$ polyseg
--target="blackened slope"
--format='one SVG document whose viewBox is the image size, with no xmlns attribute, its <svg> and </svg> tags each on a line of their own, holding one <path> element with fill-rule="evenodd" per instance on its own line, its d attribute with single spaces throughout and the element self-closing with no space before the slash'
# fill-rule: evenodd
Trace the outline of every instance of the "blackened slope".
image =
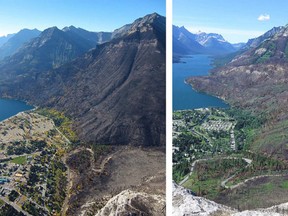
<svg viewBox="0 0 288 216">
<path fill-rule="evenodd" d="M 56 106 L 65 110 L 77 119 L 77 126 L 81 138 L 88 142 L 107 144 L 160 145 L 165 145 L 165 30 L 165 21 L 163 17 L 154 14 L 149 17 L 144 17 L 147 21 L 144 23 L 137 20 L 138 25 L 134 24 L 127 34 L 122 37 L 116 39 L 110 43 L 101 46 L 85 58 L 92 59 L 84 70 L 77 72 L 73 78 L 66 82 L 67 92 L 56 102 Z"/>
<path fill-rule="evenodd" d="M 76 123 L 75 127 L 83 141 L 99 144 L 128 144 L 148 146 L 165 145 L 165 22 L 165 18 L 156 14 L 151 14 L 142 19 L 135 21 L 125 35 L 114 39 L 110 42 L 98 45 L 96 49 L 89 52 L 84 56 L 68 64 L 35 77 L 27 76 L 22 81 L 12 85 L 1 85 L 2 93 L 26 99 L 36 104 L 53 107 L 63 111 L 75 119 Z M 26 89 L 20 92 L 19 89 Z"/>
</svg>

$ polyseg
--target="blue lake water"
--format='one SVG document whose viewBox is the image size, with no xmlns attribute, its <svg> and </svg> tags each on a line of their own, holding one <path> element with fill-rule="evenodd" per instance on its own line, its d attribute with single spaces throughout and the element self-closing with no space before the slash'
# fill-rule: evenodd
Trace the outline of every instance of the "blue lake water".
<svg viewBox="0 0 288 216">
<path fill-rule="evenodd" d="M 15 100 L 5 99 L 0 99 L 0 121 L 1 121 L 10 117 L 17 114 L 17 113 L 28 110 L 33 109 L 34 107 L 29 105 L 24 102 Z"/>
<path fill-rule="evenodd" d="M 226 108 L 230 106 L 222 100 L 216 97 L 202 93 L 200 93 L 192 89 L 191 85 L 185 84 L 184 82 L 185 78 L 193 76 L 201 76 L 208 75 L 208 73 L 211 68 L 211 57 L 204 55 L 192 55 L 190 56 L 182 57 L 181 61 L 186 63 L 173 63 L 173 110 L 195 109 L 198 108 L 215 107 Z"/>
</svg>

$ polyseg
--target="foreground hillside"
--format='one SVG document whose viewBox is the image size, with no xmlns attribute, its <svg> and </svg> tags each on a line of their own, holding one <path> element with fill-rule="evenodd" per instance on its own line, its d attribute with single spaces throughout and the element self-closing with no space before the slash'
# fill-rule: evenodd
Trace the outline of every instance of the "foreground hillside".
<svg viewBox="0 0 288 216">
<path fill-rule="evenodd" d="M 173 114 L 173 180 L 182 186 L 193 191 L 194 194 L 240 210 L 252 210 L 258 208 L 264 208 L 288 202 L 287 191 L 288 175 L 287 177 L 288 163 L 282 159 L 277 159 L 268 154 L 250 150 L 249 145 L 259 130 L 264 120 L 246 111 L 235 109 L 226 109 L 206 108 L 203 109 L 175 111 Z"/>
<path fill-rule="evenodd" d="M 174 183 L 173 184 L 173 215 L 176 216 L 235 216 L 283 216 L 288 214 L 288 204 L 286 203 L 265 209 L 260 209 L 248 211 L 249 210 L 240 212 L 236 210 L 223 205 L 218 204 L 214 202 L 201 197 L 194 196 L 190 191 Z"/>
<path fill-rule="evenodd" d="M 54 110 L 38 109 L 34 111 L 22 112 L 0 123 L 0 143 L 2 147 L 0 151 L 1 180 L 0 209 L 0 215 L 40 215 L 44 216 L 57 215 L 112 215 L 116 212 L 124 214 L 165 215 L 165 153 L 162 149 L 130 147 L 108 146 L 99 145 L 91 148 L 87 147 L 75 148 L 72 143 L 74 135 L 69 129 L 71 121 L 60 113 Z"/>
</svg>

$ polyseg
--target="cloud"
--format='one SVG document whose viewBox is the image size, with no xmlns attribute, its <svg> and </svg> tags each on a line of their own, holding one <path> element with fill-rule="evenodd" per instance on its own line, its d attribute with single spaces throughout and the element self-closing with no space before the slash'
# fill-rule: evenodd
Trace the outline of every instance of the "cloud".
<svg viewBox="0 0 288 216">
<path fill-rule="evenodd" d="M 266 21 L 270 20 L 270 15 L 266 14 L 262 14 L 258 17 L 258 21 Z"/>
</svg>

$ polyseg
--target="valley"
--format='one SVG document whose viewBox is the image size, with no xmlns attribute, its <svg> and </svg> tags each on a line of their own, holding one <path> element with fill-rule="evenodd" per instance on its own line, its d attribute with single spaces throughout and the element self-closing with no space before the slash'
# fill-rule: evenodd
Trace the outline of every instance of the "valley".
<svg viewBox="0 0 288 216">
<path fill-rule="evenodd" d="M 225 209 L 218 215 L 234 215 L 233 211 L 240 211 L 239 215 L 254 211 L 257 214 L 262 215 L 261 210 L 269 207 L 276 208 L 281 205 L 285 206 L 288 202 L 286 185 L 288 176 L 287 147 L 287 112 L 287 26 L 273 28 L 261 36 L 250 40 L 238 51 L 224 56 L 222 55 L 216 56 L 213 62 L 215 68 L 210 70 L 209 75 L 191 76 L 184 80 L 198 92 L 212 95 L 222 99 L 231 106 L 225 109 L 203 107 L 199 109 L 173 110 L 173 180 L 181 186 L 190 190 L 191 196 L 200 196 L 232 208 L 227 213 Z M 184 36 L 177 38 L 177 42 L 187 43 L 188 38 L 195 41 L 195 36 L 184 32 L 187 40 L 183 40 Z M 184 211 L 184 204 L 177 203 L 174 208 L 180 210 L 177 215 L 184 215 L 179 212 Z M 197 50 L 201 54 L 207 51 Z M 285 209 L 282 215 L 287 215 Z M 211 203 L 211 209 L 215 205 Z M 203 209 L 205 204 L 203 200 Z"/>
</svg>

